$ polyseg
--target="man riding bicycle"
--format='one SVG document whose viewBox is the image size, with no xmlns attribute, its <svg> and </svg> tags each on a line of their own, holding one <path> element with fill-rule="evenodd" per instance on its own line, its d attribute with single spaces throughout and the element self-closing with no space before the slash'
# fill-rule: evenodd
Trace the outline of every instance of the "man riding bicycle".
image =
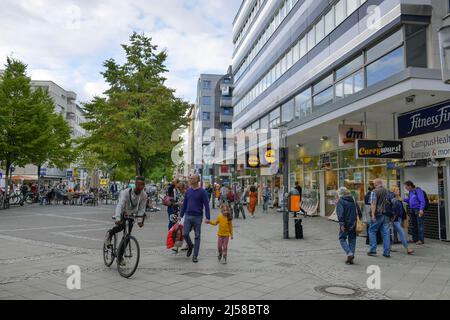
<svg viewBox="0 0 450 320">
<path fill-rule="evenodd" d="M 119 202 L 116 208 L 114 217 L 116 226 L 107 233 L 106 244 L 107 246 L 111 246 L 111 242 L 114 235 L 125 230 L 125 220 L 129 218 L 138 217 L 138 225 L 141 229 L 144 225 L 144 220 L 147 203 L 147 193 L 144 191 L 145 187 L 145 178 L 137 176 L 134 188 L 125 189 L 120 194 Z M 129 232 L 131 233 L 132 226 L 131 223 Z"/>
</svg>

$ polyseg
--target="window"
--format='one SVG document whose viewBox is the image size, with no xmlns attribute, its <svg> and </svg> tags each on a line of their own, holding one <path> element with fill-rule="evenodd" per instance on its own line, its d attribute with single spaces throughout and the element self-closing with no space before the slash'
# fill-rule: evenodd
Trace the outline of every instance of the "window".
<svg viewBox="0 0 450 320">
<path fill-rule="evenodd" d="M 333 87 L 331 87 L 314 96 L 313 100 L 314 108 L 320 108 L 332 102 L 333 102 Z"/>
<path fill-rule="evenodd" d="M 324 20 L 325 26 L 325 35 L 328 35 L 334 30 L 335 26 L 335 18 L 334 7 L 332 7 L 332 8 L 325 16 L 325 22 Z"/>
<path fill-rule="evenodd" d="M 308 33 L 308 45 L 307 49 L 308 51 L 312 50 L 315 46 L 316 45 L 315 32 L 315 28 L 313 25 L 313 27 Z"/>
<path fill-rule="evenodd" d="M 313 92 L 314 94 L 318 93 L 322 91 L 326 88 L 332 86 L 333 82 L 333 75 L 331 74 L 313 86 Z"/>
<path fill-rule="evenodd" d="M 228 108 L 223 108 L 223 115 L 230 116 L 234 115 L 233 114 L 233 108 L 230 108 L 226 107 Z"/>
<path fill-rule="evenodd" d="M 335 22 L 336 26 L 340 25 L 345 19 L 346 18 L 345 1 L 346 0 L 340 0 L 335 6 Z"/>
<path fill-rule="evenodd" d="M 370 86 L 375 84 L 405 69 L 404 56 L 404 49 L 405 48 L 401 47 L 385 56 L 373 63 L 367 67 L 367 85 Z"/>
<path fill-rule="evenodd" d="M 283 75 L 287 70 L 287 57 L 286 55 L 282 58 L 281 63 L 281 75 Z"/>
<path fill-rule="evenodd" d="M 288 70 L 292 67 L 293 63 L 293 58 L 294 48 L 296 47 L 292 48 L 291 49 L 288 53 L 287 56 L 287 70 Z"/>
<path fill-rule="evenodd" d="M 305 117 L 311 114 L 312 112 L 311 90 L 311 88 L 309 88 L 299 94 L 295 97 L 295 117 L 300 119 Z"/>
<path fill-rule="evenodd" d="M 203 89 L 206 90 L 211 90 L 211 81 L 207 80 L 204 80 L 203 83 Z"/>
<path fill-rule="evenodd" d="M 268 130 L 269 128 L 269 117 L 268 115 L 264 117 L 260 120 L 260 127 L 261 129 L 265 129 Z"/>
<path fill-rule="evenodd" d="M 336 100 L 338 100 L 347 97 L 364 89 L 364 74 L 363 70 L 360 70 L 360 71 L 356 73 L 337 83 L 336 82 L 335 89 L 335 96 Z"/>
<path fill-rule="evenodd" d="M 300 42 L 296 42 L 298 43 L 294 46 L 293 51 L 293 64 L 294 64 L 300 60 Z"/>
<path fill-rule="evenodd" d="M 294 112 L 295 106 L 294 99 L 292 99 L 286 103 L 282 106 L 282 121 L 285 122 L 291 122 L 294 118 Z"/>
<path fill-rule="evenodd" d="M 324 17 L 322 17 L 322 18 L 316 25 L 316 43 L 318 43 L 324 39 L 325 35 L 325 26 Z"/>
<path fill-rule="evenodd" d="M 359 6 L 359 0 L 347 0 L 347 16 L 350 16 Z"/>
<path fill-rule="evenodd" d="M 362 67 L 364 63 L 362 54 L 356 58 L 342 67 L 336 71 L 336 80 L 339 80 L 353 72 L 358 69 Z"/>
<path fill-rule="evenodd" d="M 304 57 L 306 55 L 307 51 L 307 38 L 305 35 L 300 41 L 300 58 Z"/>
<path fill-rule="evenodd" d="M 427 37 L 426 26 L 420 25 L 405 25 L 406 43 L 406 61 L 408 67 L 416 67 L 427 68 L 428 65 L 427 60 Z"/>
<path fill-rule="evenodd" d="M 369 63 L 383 56 L 387 53 L 391 51 L 402 44 L 403 40 L 403 33 L 402 29 L 401 29 L 396 32 L 373 47 L 367 51 L 367 62 Z"/>
<path fill-rule="evenodd" d="M 278 107 L 270 113 L 270 127 L 271 129 L 280 124 L 280 108 Z"/>
<path fill-rule="evenodd" d="M 212 105 L 212 97 L 210 96 L 206 96 L 202 97 L 202 104 L 206 106 L 208 106 Z"/>
<path fill-rule="evenodd" d="M 209 112 L 203 112 L 202 116 L 202 120 L 204 121 L 208 121 L 211 120 L 211 113 Z"/>
</svg>

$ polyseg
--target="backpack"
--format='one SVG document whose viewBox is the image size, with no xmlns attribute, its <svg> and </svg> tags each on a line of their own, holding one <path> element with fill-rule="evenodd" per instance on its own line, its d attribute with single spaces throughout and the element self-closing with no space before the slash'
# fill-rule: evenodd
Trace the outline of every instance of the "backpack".
<svg viewBox="0 0 450 320">
<path fill-rule="evenodd" d="M 388 193 L 386 196 L 386 198 L 384 204 L 384 210 L 383 214 L 388 217 L 392 218 L 393 217 L 397 214 L 396 206 L 396 202 L 395 195 L 392 193 Z"/>
</svg>

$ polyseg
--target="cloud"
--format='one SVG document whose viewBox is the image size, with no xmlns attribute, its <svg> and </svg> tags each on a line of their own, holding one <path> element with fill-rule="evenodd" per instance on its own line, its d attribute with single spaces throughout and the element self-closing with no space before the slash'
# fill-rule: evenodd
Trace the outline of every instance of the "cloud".
<svg viewBox="0 0 450 320">
<path fill-rule="evenodd" d="M 100 94 L 107 88 L 100 74 L 103 69 L 102 64 L 107 58 L 115 58 L 123 62 L 123 54 L 120 44 L 126 43 L 130 34 L 134 31 L 143 32 L 152 37 L 161 50 L 167 50 L 169 57 L 167 62 L 170 73 L 166 75 L 170 86 L 175 89 L 180 96 L 193 102 L 195 101 L 197 80 L 200 73 L 225 73 L 231 61 L 232 53 L 231 31 L 233 18 L 242 0 L 169 0 L 165 1 L 153 0 L 131 0 L 127 1 L 115 0 L 104 1 L 100 0 L 57 1 L 43 0 L 2 0 L 2 9 L 0 15 L 0 62 L 4 63 L 8 54 L 25 61 L 29 66 L 30 75 L 37 80 L 53 80 L 66 89 L 76 91 L 80 101 L 86 101 Z"/>
</svg>

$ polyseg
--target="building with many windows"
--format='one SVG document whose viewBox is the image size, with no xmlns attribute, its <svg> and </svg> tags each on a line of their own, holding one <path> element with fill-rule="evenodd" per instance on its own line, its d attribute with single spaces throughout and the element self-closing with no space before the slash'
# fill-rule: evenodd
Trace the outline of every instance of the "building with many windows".
<svg viewBox="0 0 450 320">
<path fill-rule="evenodd" d="M 226 75 L 214 75 L 204 74 L 200 76 L 198 83 L 197 103 L 193 115 L 193 150 L 191 167 L 196 171 L 202 173 L 204 181 L 212 183 L 218 178 L 222 177 L 225 183 L 231 175 L 231 167 L 222 165 L 225 160 L 228 150 L 234 150 L 234 139 L 227 139 L 227 133 L 231 134 L 233 115 L 232 100 L 233 82 L 231 67 Z M 234 160 L 234 152 L 230 157 Z M 230 142 L 232 147 L 229 147 Z"/>
<path fill-rule="evenodd" d="M 426 217 L 426 237 L 446 240 L 450 239 L 450 203 L 448 186 L 450 182 L 450 120 L 446 113 L 450 105 L 450 86 L 442 81 L 440 50 L 438 30 L 445 25 L 449 10 L 449 1 L 435 0 L 293 0 L 259 1 L 245 0 L 235 19 L 233 28 L 235 47 L 233 62 L 235 85 L 233 95 L 234 117 L 233 127 L 235 132 L 260 132 L 283 128 L 287 135 L 289 181 L 285 181 L 279 171 L 265 174 L 265 170 L 253 168 L 246 162 L 246 182 L 253 183 L 292 186 L 297 180 L 304 188 L 303 201 L 309 212 L 330 217 L 335 210 L 336 190 L 340 187 L 348 187 L 361 204 L 370 183 L 376 178 L 383 179 L 387 187 L 401 187 L 405 181 L 412 180 L 427 191 L 431 201 Z M 258 147 L 247 141 L 245 145 L 237 147 L 238 155 Z M 259 141 L 259 148 L 268 148 L 266 141 Z M 433 125 L 433 119 L 442 119 L 439 125 Z"/>
<path fill-rule="evenodd" d="M 85 111 L 76 103 L 77 97 L 76 93 L 64 89 L 52 81 L 37 81 L 33 80 L 31 83 L 33 89 L 41 88 L 48 92 L 51 98 L 53 99 L 55 107 L 55 113 L 62 115 L 72 129 L 72 138 L 80 138 L 86 134 L 85 130 L 80 126 L 85 122 Z M 53 180 L 63 179 L 68 180 L 72 178 L 75 170 L 75 175 L 77 172 L 73 165 L 69 168 L 48 168 L 44 165 L 41 173 L 46 179 Z M 37 180 L 37 166 L 29 165 L 24 168 L 17 168 L 14 172 L 14 176 L 24 176 L 31 180 L 32 179 Z M 83 180 L 86 178 L 83 171 L 77 173 L 80 175 L 76 178 Z"/>
</svg>

